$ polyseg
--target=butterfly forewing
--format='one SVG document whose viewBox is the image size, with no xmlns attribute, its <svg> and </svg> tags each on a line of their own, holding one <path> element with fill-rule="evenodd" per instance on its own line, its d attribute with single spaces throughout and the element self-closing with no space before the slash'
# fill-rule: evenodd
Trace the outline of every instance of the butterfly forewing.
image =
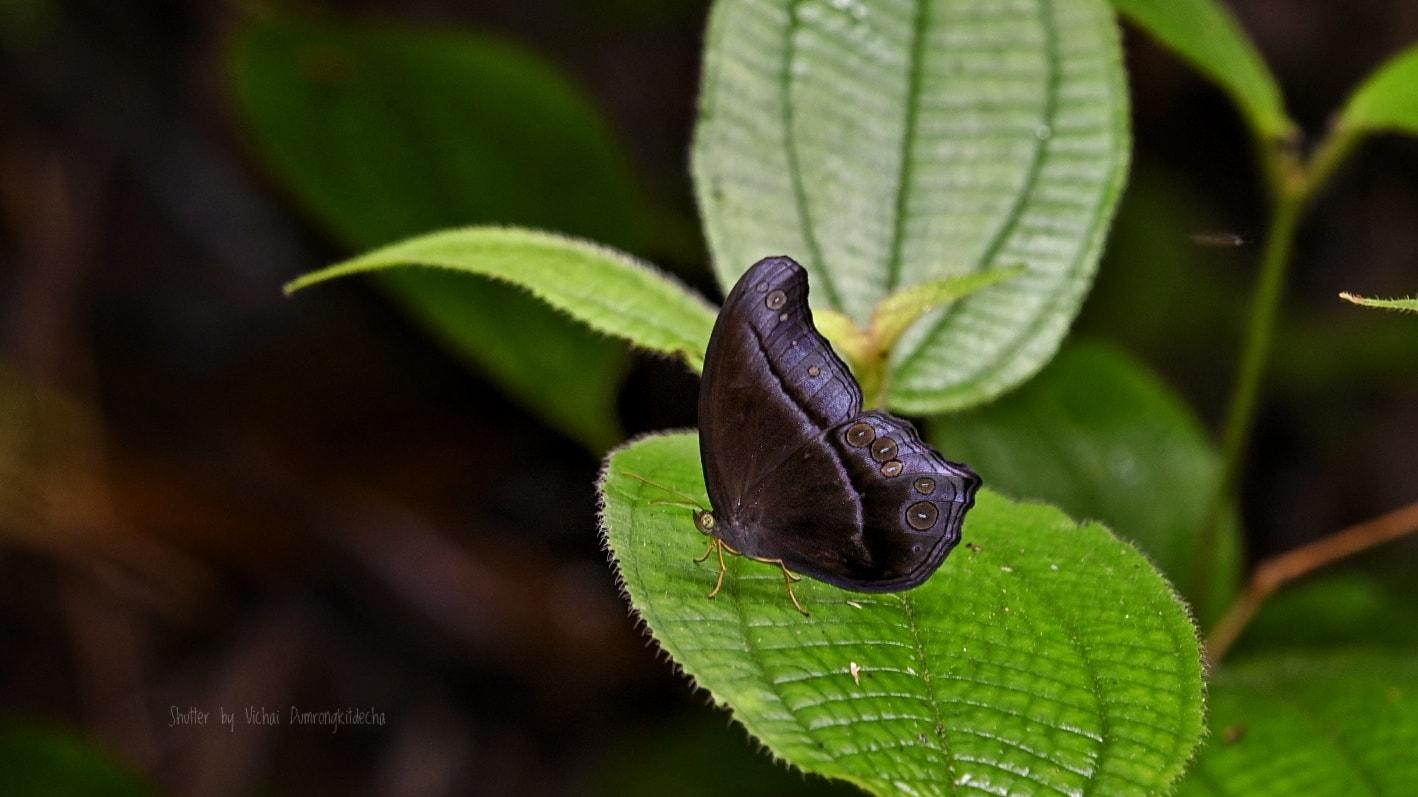
<svg viewBox="0 0 1418 797">
<path fill-rule="evenodd" d="M 851 373 L 811 324 L 805 270 L 789 258 L 770 258 L 759 262 L 744 275 L 726 300 L 712 334 L 706 355 L 699 405 L 701 453 L 710 498 L 718 513 L 727 517 L 739 509 L 749 489 L 827 427 L 860 413 L 861 393 Z"/>
</svg>

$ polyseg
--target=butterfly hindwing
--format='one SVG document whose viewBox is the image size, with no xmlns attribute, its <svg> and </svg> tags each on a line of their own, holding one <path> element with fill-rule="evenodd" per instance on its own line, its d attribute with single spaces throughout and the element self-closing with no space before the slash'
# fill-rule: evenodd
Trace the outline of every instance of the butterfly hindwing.
<svg viewBox="0 0 1418 797">
<path fill-rule="evenodd" d="M 959 541 L 965 513 L 971 508 L 981 480 L 969 468 L 949 461 L 922 441 L 913 424 L 886 413 L 873 411 L 831 430 L 827 436 L 841 455 L 862 504 L 863 542 L 876 565 L 873 583 L 865 588 L 876 590 L 904 589 L 919 583 L 931 574 Z"/>
<path fill-rule="evenodd" d="M 868 412 L 828 430 L 756 484 L 738 521 L 745 546 L 755 555 L 783 559 L 790 568 L 842 587 L 862 591 L 889 591 L 914 587 L 930 575 L 959 541 L 964 515 L 972 505 L 980 480 L 968 468 L 948 461 L 924 443 L 911 423 L 882 412 Z"/>
</svg>

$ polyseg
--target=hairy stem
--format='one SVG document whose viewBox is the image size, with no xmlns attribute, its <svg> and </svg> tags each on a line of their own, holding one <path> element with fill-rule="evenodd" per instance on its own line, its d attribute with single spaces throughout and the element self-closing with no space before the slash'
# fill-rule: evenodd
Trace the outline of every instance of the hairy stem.
<svg viewBox="0 0 1418 797">
<path fill-rule="evenodd" d="M 1281 587 L 1327 565 L 1390 541 L 1418 532 L 1418 502 L 1374 519 L 1352 526 L 1268 560 L 1255 569 L 1245 590 L 1226 612 L 1208 637 L 1206 645 L 1208 661 L 1213 666 L 1219 663 L 1267 599 Z"/>
</svg>

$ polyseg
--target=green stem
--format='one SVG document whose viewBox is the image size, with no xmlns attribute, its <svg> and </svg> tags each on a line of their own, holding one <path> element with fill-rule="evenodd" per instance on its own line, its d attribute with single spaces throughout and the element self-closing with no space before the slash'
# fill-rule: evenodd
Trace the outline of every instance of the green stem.
<svg viewBox="0 0 1418 797">
<path fill-rule="evenodd" d="M 1197 540 L 1199 562 L 1195 587 L 1197 616 L 1205 619 L 1215 563 L 1216 539 L 1220 525 L 1237 492 L 1259 402 L 1260 391 L 1270 355 L 1297 227 L 1308 201 L 1314 196 L 1353 149 L 1358 139 L 1336 128 L 1320 143 L 1307 163 L 1302 163 L 1288 147 L 1261 149 L 1265 170 L 1275 200 L 1261 262 L 1261 271 L 1253 294 L 1246 332 L 1223 434 L 1221 470 Z"/>
<path fill-rule="evenodd" d="M 1358 135 L 1350 132 L 1339 126 L 1335 126 L 1315 150 L 1304 174 L 1305 179 L 1300 191 L 1304 201 L 1314 196 L 1352 152 L 1362 138 Z"/>
<path fill-rule="evenodd" d="M 1206 617 L 1205 602 L 1208 596 L 1218 527 L 1236 491 L 1256 413 L 1261 384 L 1272 347 L 1279 305 L 1284 293 L 1286 276 L 1296 228 L 1302 205 L 1298 194 L 1291 193 L 1281 196 L 1273 212 L 1261 263 L 1261 272 L 1253 295 L 1246 332 L 1223 436 L 1221 471 L 1197 543 L 1206 566 L 1198 568 L 1196 595 L 1198 616 Z"/>
</svg>

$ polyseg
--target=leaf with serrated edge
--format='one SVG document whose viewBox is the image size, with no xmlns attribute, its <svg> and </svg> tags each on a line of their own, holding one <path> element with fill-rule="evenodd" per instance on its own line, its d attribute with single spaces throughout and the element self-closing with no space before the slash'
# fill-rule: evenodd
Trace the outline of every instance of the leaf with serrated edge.
<svg viewBox="0 0 1418 797">
<path fill-rule="evenodd" d="M 438 267 L 503 281 L 520 287 L 595 330 L 624 339 L 646 350 L 681 356 L 695 371 L 702 370 L 703 357 L 716 312 L 706 301 L 665 274 L 629 256 L 603 246 L 550 233 L 513 228 L 475 227 L 434 233 L 400 242 L 303 276 L 286 286 L 288 293 L 345 275 L 416 266 Z"/>
<path fill-rule="evenodd" d="M 721 0 L 712 11 L 693 161 L 695 184 L 719 283 L 727 289 L 750 264 L 768 254 L 791 254 L 810 271 L 814 306 L 840 310 L 864 326 L 878 301 L 901 288 L 951 275 L 1024 263 L 1028 274 L 925 317 L 905 335 L 891 360 L 889 405 L 910 412 L 942 411 L 986 401 L 1026 379 L 1051 357 L 1075 315 L 1095 272 L 1100 248 L 1124 181 L 1129 149 L 1127 95 L 1115 21 L 1103 0 L 1062 0 L 1040 4 L 980 4 L 971 0 L 937 2 Z"/>
<path fill-rule="evenodd" d="M 1341 298 L 1354 304 L 1367 307 L 1407 312 L 1418 312 L 1418 297 L 1391 299 L 1383 299 L 1359 296 L 1351 293 L 1344 292 L 1339 294 Z"/>
<path fill-rule="evenodd" d="M 1096 341 L 1072 342 L 1034 379 L 988 406 L 934 419 L 929 426 L 931 442 L 949 457 L 971 464 L 997 490 L 1016 498 L 1048 501 L 1074 516 L 1099 520 L 1146 551 L 1185 595 L 1195 602 L 1200 556 L 1195 540 L 1221 461 L 1200 420 L 1159 377 L 1121 349 Z M 1234 597 L 1241 575 L 1241 539 L 1234 513 L 1220 527 L 1213 567 L 1204 621 L 1210 622 Z"/>
<path fill-rule="evenodd" d="M 1280 88 L 1257 49 L 1228 9 L 1216 0 L 1111 0 L 1121 14 L 1172 50 L 1195 69 L 1222 88 L 1231 98 L 1255 133 L 1263 139 L 1282 139 L 1292 136 L 1295 126 L 1286 113 Z"/>
<path fill-rule="evenodd" d="M 706 544 L 685 509 L 651 503 L 671 497 L 628 472 L 705 500 L 695 435 L 681 433 L 643 438 L 612 453 L 600 480 L 605 538 L 630 601 L 662 647 L 774 754 L 804 770 L 853 782 L 875 792 L 912 794 L 1029 793 L 1162 794 L 1180 774 L 1202 732 L 1202 668 L 1194 628 L 1171 588 L 1138 551 L 1095 524 L 1078 525 L 1050 506 L 1015 504 L 985 490 L 968 519 L 963 544 L 925 585 L 906 593 L 865 595 L 806 579 L 795 587 L 812 616 L 799 616 L 785 596 L 781 573 L 769 566 L 732 557 L 723 591 L 714 601 L 704 597 L 714 582 L 714 565 L 692 563 Z"/>
<path fill-rule="evenodd" d="M 1350 652 L 1324 655 L 1293 655 L 1260 658 L 1225 669 L 1212 681 L 1209 696 L 1212 734 L 1178 791 L 1179 797 L 1355 797 L 1406 797 L 1418 793 L 1418 661 L 1410 655 Z"/>
</svg>

